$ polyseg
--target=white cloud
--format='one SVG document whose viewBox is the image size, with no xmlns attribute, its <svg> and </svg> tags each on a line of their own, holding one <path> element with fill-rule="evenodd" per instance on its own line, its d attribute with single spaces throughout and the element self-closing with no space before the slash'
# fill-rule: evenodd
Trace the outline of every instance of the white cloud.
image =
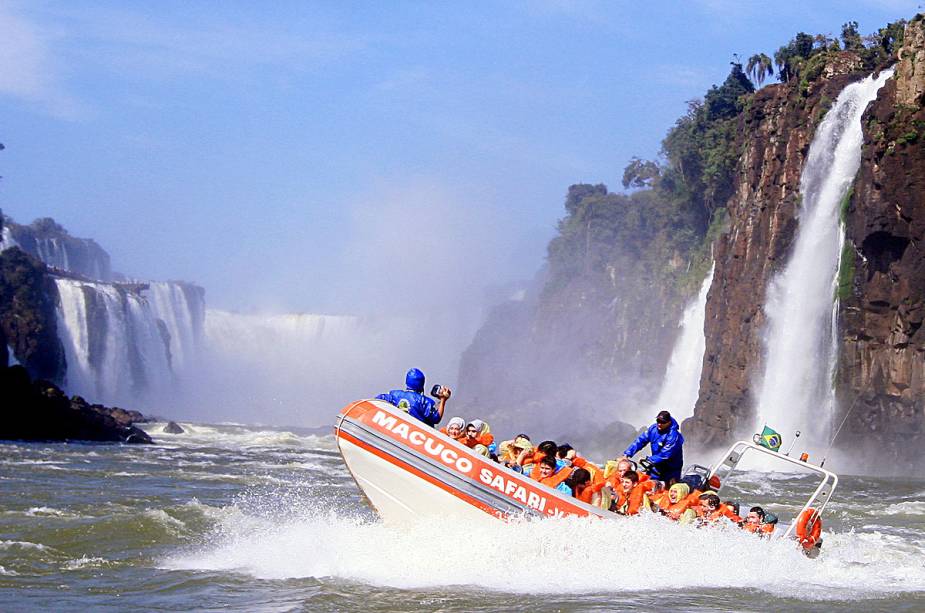
<svg viewBox="0 0 925 613">
<path fill-rule="evenodd" d="M 4 42 L 0 46 L 0 95 L 15 98 L 35 106 L 42 111 L 60 118 L 73 119 L 83 115 L 83 106 L 66 93 L 60 80 L 49 42 L 49 36 L 30 21 L 16 12 L 7 4 L 0 4 L 0 38 Z"/>
<path fill-rule="evenodd" d="M 74 51 L 77 61 L 100 65 L 132 78 L 145 79 L 169 79 L 190 76 L 223 79 L 238 75 L 244 70 L 283 66 L 289 71 L 312 68 L 365 48 L 369 42 L 362 38 L 316 26 L 298 34 L 253 23 L 239 24 L 216 18 L 208 23 L 198 22 L 171 22 L 163 18 L 126 10 L 101 9 L 57 13 L 54 18 L 66 25 L 68 36 L 75 41 Z"/>
</svg>

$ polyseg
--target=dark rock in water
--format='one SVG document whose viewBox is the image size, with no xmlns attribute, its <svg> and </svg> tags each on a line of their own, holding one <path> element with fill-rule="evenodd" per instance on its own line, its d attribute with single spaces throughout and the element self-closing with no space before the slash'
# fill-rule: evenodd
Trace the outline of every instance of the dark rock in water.
<svg viewBox="0 0 925 613">
<path fill-rule="evenodd" d="M 163 432 L 171 434 L 181 434 L 185 433 L 184 429 L 174 421 L 169 421 L 167 425 L 163 428 Z"/>
<path fill-rule="evenodd" d="M 59 441 L 84 441 L 142 443 L 149 444 L 153 442 L 147 434 L 132 424 L 138 421 L 144 421 L 144 416 L 137 412 L 91 404 L 77 395 L 69 399 L 60 388 L 42 379 L 31 381 L 27 370 L 20 365 L 7 368 L 0 368 L 0 440 Z"/>
</svg>

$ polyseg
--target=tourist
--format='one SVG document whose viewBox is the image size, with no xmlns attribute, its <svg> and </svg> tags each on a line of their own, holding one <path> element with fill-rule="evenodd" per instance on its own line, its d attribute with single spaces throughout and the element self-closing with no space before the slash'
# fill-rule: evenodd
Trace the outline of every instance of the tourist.
<svg viewBox="0 0 925 613">
<path fill-rule="evenodd" d="M 466 423 L 464 419 L 461 417 L 456 416 L 451 418 L 447 423 L 445 427 L 440 429 L 440 432 L 457 441 L 463 437 L 465 433 L 465 427 Z"/>
<path fill-rule="evenodd" d="M 451 397 L 451 389 L 439 385 L 435 390 L 435 395 L 438 399 L 437 403 L 424 395 L 425 376 L 418 368 L 411 368 L 406 375 L 406 390 L 391 390 L 390 392 L 378 395 L 376 399 L 386 401 L 400 409 L 407 412 L 412 417 L 433 427 L 442 419 L 446 402 Z"/>
<path fill-rule="evenodd" d="M 560 491 L 572 497 L 572 489 L 565 482 L 572 473 L 571 467 L 559 466 L 554 455 L 549 455 L 540 460 L 535 469 L 538 482 L 549 487 Z"/>
<path fill-rule="evenodd" d="M 672 484 L 680 480 L 683 463 L 683 447 L 684 439 L 679 430 L 678 424 L 668 411 L 660 411 L 656 417 L 656 422 L 646 430 L 625 450 L 623 455 L 627 458 L 631 458 L 647 444 L 651 446 L 651 455 L 641 462 L 646 472 L 653 478 Z"/>
<path fill-rule="evenodd" d="M 757 534 L 763 537 L 769 535 L 774 531 L 777 519 L 774 515 L 765 512 L 763 508 L 759 506 L 753 506 L 750 510 L 746 517 L 742 527 L 748 532 Z M 773 522 L 769 520 L 773 518 Z"/>
</svg>

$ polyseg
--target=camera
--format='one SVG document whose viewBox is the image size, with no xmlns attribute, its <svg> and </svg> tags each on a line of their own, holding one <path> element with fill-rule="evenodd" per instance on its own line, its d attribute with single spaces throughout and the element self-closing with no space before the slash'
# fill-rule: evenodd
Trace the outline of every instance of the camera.
<svg viewBox="0 0 925 613">
<path fill-rule="evenodd" d="M 430 395 L 436 398 L 439 398 L 441 394 L 443 388 L 440 384 L 435 384 L 432 388 L 430 392 Z"/>
</svg>

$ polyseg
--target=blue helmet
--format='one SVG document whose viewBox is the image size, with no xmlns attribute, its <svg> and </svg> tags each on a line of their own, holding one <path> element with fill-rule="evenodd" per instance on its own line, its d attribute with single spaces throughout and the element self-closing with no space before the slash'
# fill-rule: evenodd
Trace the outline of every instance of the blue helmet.
<svg viewBox="0 0 925 613">
<path fill-rule="evenodd" d="M 423 392 L 425 383 L 425 376 L 423 372 L 416 368 L 411 368 L 406 375 L 406 385 L 408 389 L 417 392 Z"/>
</svg>

